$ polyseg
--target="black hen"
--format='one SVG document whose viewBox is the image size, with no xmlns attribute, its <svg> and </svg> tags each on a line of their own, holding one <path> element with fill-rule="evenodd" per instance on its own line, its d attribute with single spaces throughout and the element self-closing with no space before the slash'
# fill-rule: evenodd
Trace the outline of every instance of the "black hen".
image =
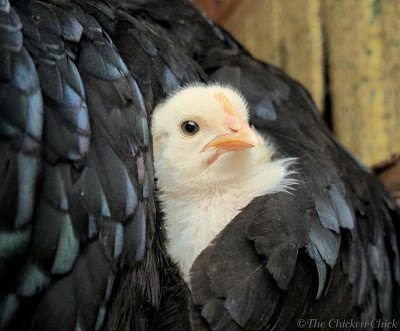
<svg viewBox="0 0 400 331">
<path fill-rule="evenodd" d="M 224 32 L 209 23 L 187 3 L 176 0 L 87 1 L 81 0 L 12 1 L 2 0 L 0 7 L 0 329 L 91 330 L 199 329 L 230 330 L 294 329 L 299 318 L 317 318 L 321 320 L 352 318 L 358 320 L 399 317 L 399 215 L 393 202 L 376 179 L 341 148 L 324 126 L 309 95 L 301 86 L 273 67 L 256 61 Z M 148 121 L 152 108 L 170 92 L 187 82 L 215 80 L 236 86 L 249 100 L 252 124 L 272 138 L 282 155 L 297 156 L 300 183 L 292 195 L 285 193 L 255 199 L 200 256 L 193 267 L 192 292 L 187 301 L 188 291 L 164 252 L 162 221 L 156 214 Z"/>
</svg>

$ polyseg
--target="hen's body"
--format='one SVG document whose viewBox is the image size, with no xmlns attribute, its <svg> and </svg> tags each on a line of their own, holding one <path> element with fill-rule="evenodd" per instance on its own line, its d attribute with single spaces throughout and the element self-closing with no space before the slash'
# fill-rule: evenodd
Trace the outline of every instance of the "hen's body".
<svg viewBox="0 0 400 331">
<path fill-rule="evenodd" d="M 281 329 L 293 327 L 299 317 L 368 319 L 397 317 L 399 310 L 399 216 L 392 201 L 373 175 L 367 172 L 337 144 L 321 121 L 310 98 L 303 88 L 276 69 L 254 60 L 224 32 L 210 25 L 189 5 L 180 1 L 46 1 L 2 1 L 0 5 L 0 329 L 74 330 L 175 328 L 188 329 L 185 289 L 165 254 L 161 219 L 156 220 L 150 137 L 148 127 L 149 113 L 159 101 L 178 86 L 194 81 L 213 79 L 232 84 L 244 94 L 250 105 L 250 122 L 272 138 L 279 155 L 298 157 L 301 174 L 296 195 L 279 194 L 257 198 L 226 227 L 212 247 L 205 250 L 194 264 L 191 324 L 193 328 L 220 329 Z"/>
</svg>

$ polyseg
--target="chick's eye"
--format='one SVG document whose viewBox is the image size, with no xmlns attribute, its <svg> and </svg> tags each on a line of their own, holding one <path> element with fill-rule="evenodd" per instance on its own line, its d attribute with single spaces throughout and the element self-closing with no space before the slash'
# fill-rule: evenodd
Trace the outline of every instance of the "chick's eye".
<svg viewBox="0 0 400 331">
<path fill-rule="evenodd" d="M 196 134 L 199 130 L 200 129 L 198 124 L 196 122 L 192 121 L 184 121 L 181 125 L 181 129 L 184 134 L 187 135 L 192 136 Z"/>
</svg>

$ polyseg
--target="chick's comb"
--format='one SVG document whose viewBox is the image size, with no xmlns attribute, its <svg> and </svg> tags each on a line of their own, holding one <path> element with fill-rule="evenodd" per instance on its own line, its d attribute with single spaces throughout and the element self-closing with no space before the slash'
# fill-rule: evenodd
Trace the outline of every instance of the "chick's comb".
<svg viewBox="0 0 400 331">
<path fill-rule="evenodd" d="M 230 114 L 235 115 L 232 104 L 229 101 L 223 92 L 219 92 L 214 94 L 215 99 L 221 103 L 223 107 L 224 111 Z"/>
</svg>

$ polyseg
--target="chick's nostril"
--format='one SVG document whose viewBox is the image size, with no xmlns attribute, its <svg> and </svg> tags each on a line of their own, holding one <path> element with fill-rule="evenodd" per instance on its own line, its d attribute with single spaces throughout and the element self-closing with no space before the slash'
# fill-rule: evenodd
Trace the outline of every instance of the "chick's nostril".
<svg viewBox="0 0 400 331">
<path fill-rule="evenodd" d="M 236 117 L 238 116 L 233 116 L 232 114 L 228 114 L 225 118 L 225 124 L 228 129 L 236 131 L 240 130 L 240 129 L 242 125 L 240 118 Z"/>
</svg>

